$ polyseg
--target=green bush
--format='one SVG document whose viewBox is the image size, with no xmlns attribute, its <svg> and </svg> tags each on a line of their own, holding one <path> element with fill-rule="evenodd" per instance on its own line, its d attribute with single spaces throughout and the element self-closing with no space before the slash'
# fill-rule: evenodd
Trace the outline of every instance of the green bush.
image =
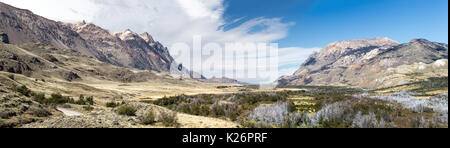
<svg viewBox="0 0 450 148">
<path fill-rule="evenodd" d="M 119 107 L 119 104 L 113 101 L 109 102 L 106 103 L 106 107 L 113 108 L 117 107 L 118 105 Z"/>
<path fill-rule="evenodd" d="M 14 75 L 8 75 L 8 78 L 12 79 L 10 80 L 15 80 L 15 79 Z"/>
<path fill-rule="evenodd" d="M 180 96 L 176 96 L 178 97 L 173 97 L 167 98 L 165 97 L 154 102 L 154 104 L 161 106 L 166 106 L 174 104 L 179 104 L 177 103 L 181 102 Z"/>
<path fill-rule="evenodd" d="M 50 98 L 46 99 L 44 102 L 44 104 L 62 104 L 74 102 L 73 99 L 72 99 L 69 97 L 65 97 L 58 93 L 53 93 L 55 94 L 52 94 Z"/>
<path fill-rule="evenodd" d="M 33 96 L 35 101 L 39 102 L 40 103 L 44 103 L 46 99 L 45 94 L 44 93 L 40 93 L 38 94 L 34 94 Z"/>
<path fill-rule="evenodd" d="M 164 111 L 160 113 L 160 118 L 164 126 L 168 127 L 172 126 L 175 127 L 179 126 L 177 115 L 177 113 L 175 112 Z"/>
<path fill-rule="evenodd" d="M 148 110 L 144 113 L 142 117 L 140 117 L 141 122 L 145 125 L 150 125 L 155 123 L 156 121 L 156 116 L 153 110 L 154 109 L 150 109 Z"/>
<path fill-rule="evenodd" d="M 31 110 L 30 108 L 29 114 L 39 117 L 47 117 L 51 115 L 52 115 L 48 110 L 40 108 L 32 108 Z"/>
<path fill-rule="evenodd" d="M 93 105 L 95 104 L 94 100 L 92 96 L 85 98 L 84 95 L 80 95 L 79 98 L 75 103 L 75 104 L 82 105 Z"/>
<path fill-rule="evenodd" d="M 89 105 L 94 105 L 95 104 L 93 96 L 89 96 L 91 97 L 86 98 L 86 103 Z"/>
<path fill-rule="evenodd" d="M 83 109 L 87 111 L 92 111 L 95 109 L 90 105 L 86 105 L 88 106 L 83 106 Z"/>
<path fill-rule="evenodd" d="M 127 105 L 120 107 L 117 111 L 117 112 L 119 115 L 134 116 L 136 115 L 137 109 L 135 107 Z"/>
</svg>

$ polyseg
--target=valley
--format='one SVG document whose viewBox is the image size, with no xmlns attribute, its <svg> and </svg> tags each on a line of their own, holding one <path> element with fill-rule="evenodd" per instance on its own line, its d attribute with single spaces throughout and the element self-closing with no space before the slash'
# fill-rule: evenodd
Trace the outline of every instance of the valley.
<svg viewBox="0 0 450 148">
<path fill-rule="evenodd" d="M 401 43 L 385 37 L 338 41 L 325 46 L 322 50 L 312 53 L 294 74 L 281 77 L 272 83 L 262 85 L 245 83 L 229 78 L 209 78 L 188 69 L 174 60 L 167 47 L 157 41 L 148 33 L 139 34 L 129 29 L 117 32 L 112 32 L 94 24 L 85 22 L 71 23 L 58 22 L 39 16 L 28 10 L 20 9 L 0 2 L 0 128 L 448 128 L 448 44 L 430 41 L 425 39 L 414 39 L 406 43 Z"/>
</svg>

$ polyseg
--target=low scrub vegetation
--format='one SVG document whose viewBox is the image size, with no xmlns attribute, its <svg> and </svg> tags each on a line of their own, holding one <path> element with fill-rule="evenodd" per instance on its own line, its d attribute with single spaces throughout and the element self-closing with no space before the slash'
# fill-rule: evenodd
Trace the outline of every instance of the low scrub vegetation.
<svg viewBox="0 0 450 148">
<path fill-rule="evenodd" d="M 137 109 L 135 107 L 128 105 L 124 105 L 117 109 L 117 113 L 120 115 L 129 116 L 136 116 Z"/>
<path fill-rule="evenodd" d="M 142 123 L 142 124 L 147 125 L 151 125 L 157 122 L 156 117 L 156 115 L 153 109 L 148 109 L 150 110 L 145 111 L 145 113 L 141 116 L 139 118 Z"/>
<path fill-rule="evenodd" d="M 47 117 L 51 115 L 53 115 L 48 110 L 40 108 L 32 108 L 27 112 L 30 114 L 37 117 Z"/>
<path fill-rule="evenodd" d="M 75 104 L 82 105 L 93 105 L 95 104 L 94 99 L 92 96 L 88 97 L 83 96 L 85 95 L 80 95 L 78 100 L 74 102 Z"/>
<path fill-rule="evenodd" d="M 106 107 L 113 108 L 114 108 L 120 105 L 121 104 L 114 102 L 116 101 L 110 101 L 112 102 L 107 102 L 106 105 Z"/>
<path fill-rule="evenodd" d="M 160 113 L 159 118 L 160 118 L 163 125 L 167 127 L 178 127 L 179 125 L 177 115 L 177 113 L 175 112 L 164 111 Z"/>
<path fill-rule="evenodd" d="M 200 95 L 190 96 L 182 95 L 174 97 L 166 97 L 158 100 L 152 103 L 157 105 L 166 107 L 172 110 L 189 114 L 203 116 L 221 118 L 230 119 L 228 120 L 236 121 L 240 118 L 244 118 L 246 112 L 255 108 L 261 104 L 271 104 L 276 103 L 280 101 L 286 101 L 290 95 L 295 95 L 300 93 L 304 93 L 304 91 L 295 92 L 289 91 L 284 92 L 270 93 L 247 93 L 249 92 L 233 94 L 213 95 Z"/>
<path fill-rule="evenodd" d="M 229 119 L 238 123 L 242 126 L 252 128 L 404 128 L 431 127 L 435 128 L 448 127 L 448 95 L 444 94 L 435 96 L 429 99 L 418 99 L 413 97 L 411 93 L 407 92 L 399 92 L 391 95 L 369 94 L 371 91 L 367 90 L 335 87 L 301 87 L 308 91 L 294 91 L 255 93 L 245 92 L 233 94 L 217 95 L 201 95 L 189 96 L 183 95 L 174 97 L 164 98 L 153 102 L 154 104 L 166 107 L 172 110 L 189 114 Z"/>
<path fill-rule="evenodd" d="M 87 106 L 83 106 L 83 109 L 86 111 L 93 111 L 94 109 L 95 108 L 90 105 L 85 105 Z"/>
<path fill-rule="evenodd" d="M 400 104 L 405 108 L 409 109 L 417 113 L 444 112 L 448 112 L 448 94 L 444 94 L 438 95 L 428 99 L 419 99 L 415 97 L 408 95 L 410 93 L 404 92 L 406 93 L 396 93 L 392 95 L 377 95 L 371 98 L 373 98 Z"/>
<path fill-rule="evenodd" d="M 88 97 L 84 97 L 84 95 L 80 95 L 79 99 L 75 101 L 73 98 L 66 96 L 61 95 L 63 94 L 58 93 L 54 93 L 50 95 L 51 96 L 47 98 L 44 93 L 38 93 L 34 92 L 28 88 L 24 85 L 22 86 L 15 86 L 13 87 L 15 91 L 27 97 L 32 97 L 34 101 L 47 105 L 56 105 L 70 103 L 70 104 L 87 105 L 93 105 L 95 104 L 94 99 L 92 96 Z"/>
</svg>

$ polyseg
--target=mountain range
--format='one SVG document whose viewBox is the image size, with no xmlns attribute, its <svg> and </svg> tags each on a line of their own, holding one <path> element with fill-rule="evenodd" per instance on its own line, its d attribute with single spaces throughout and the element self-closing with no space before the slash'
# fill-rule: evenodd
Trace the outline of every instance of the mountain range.
<svg viewBox="0 0 450 148">
<path fill-rule="evenodd" d="M 10 43 L 14 44 L 33 43 L 41 43 L 53 46 L 57 48 L 65 48 L 77 51 L 84 55 L 94 57 L 101 61 L 115 65 L 130 68 L 134 68 L 142 70 L 149 70 L 159 72 L 164 72 L 187 78 L 191 78 L 195 75 L 202 78 L 202 76 L 199 76 L 176 63 L 169 53 L 168 49 L 159 42 L 154 40 L 152 36 L 148 33 L 138 34 L 128 29 L 120 32 L 111 32 L 93 24 L 84 22 L 74 23 L 66 23 L 53 21 L 37 15 L 28 10 L 16 8 L 0 2 L 0 31 L 8 35 Z"/>
<path fill-rule="evenodd" d="M 292 76 L 284 76 L 277 80 L 278 85 L 283 86 L 311 85 L 322 86 L 326 85 L 371 88 L 387 87 L 400 85 L 426 79 L 432 77 L 448 77 L 448 44 L 433 42 L 423 39 L 415 39 L 408 43 L 401 44 L 388 38 L 377 38 L 373 39 L 365 39 L 342 41 L 332 43 L 325 47 L 319 52 L 314 52 L 301 66 Z"/>
</svg>

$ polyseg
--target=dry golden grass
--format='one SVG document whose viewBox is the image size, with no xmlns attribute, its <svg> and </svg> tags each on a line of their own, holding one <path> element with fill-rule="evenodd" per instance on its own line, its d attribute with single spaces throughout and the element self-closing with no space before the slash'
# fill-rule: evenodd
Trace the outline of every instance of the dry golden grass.
<svg viewBox="0 0 450 148">
<path fill-rule="evenodd" d="M 374 92 L 379 93 L 386 93 L 395 92 L 404 91 L 408 91 L 420 88 L 422 87 L 419 85 L 405 85 L 403 86 L 393 87 L 391 88 L 381 89 L 377 91 Z"/>
<path fill-rule="evenodd" d="M 316 99 L 316 98 L 308 96 L 293 96 L 289 98 L 288 99 L 288 100 L 299 101 L 312 101 Z"/>
</svg>

